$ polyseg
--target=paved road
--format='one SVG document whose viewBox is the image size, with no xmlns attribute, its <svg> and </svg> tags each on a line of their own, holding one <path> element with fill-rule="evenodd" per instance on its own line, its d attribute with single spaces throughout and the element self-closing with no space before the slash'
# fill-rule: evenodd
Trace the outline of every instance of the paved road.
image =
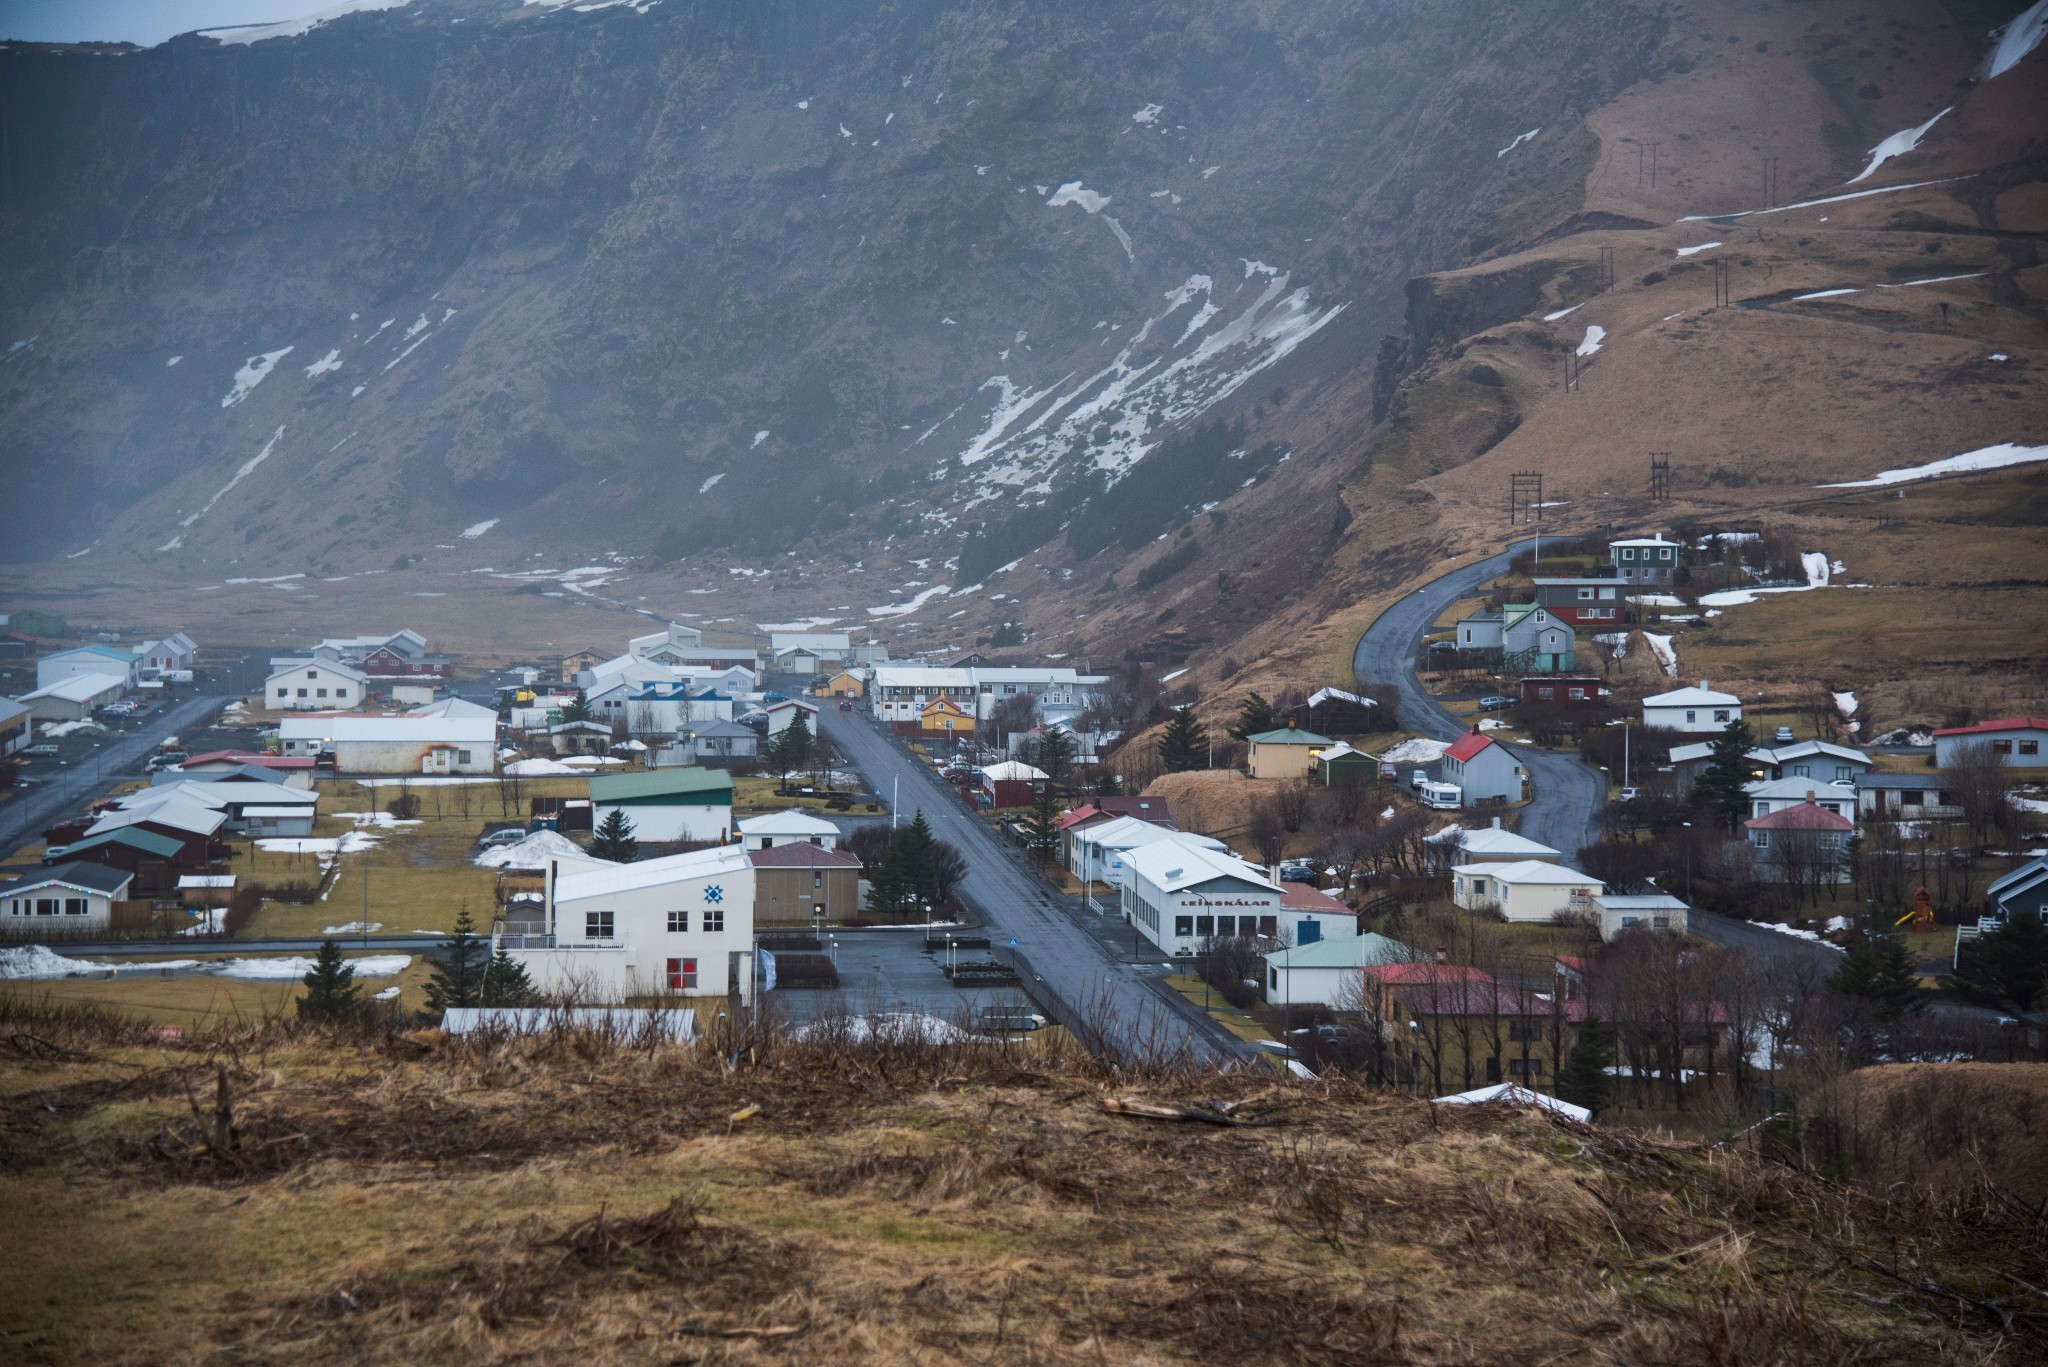
<svg viewBox="0 0 2048 1367">
<path fill-rule="evenodd" d="M 1387 608 L 1362 636 L 1354 652 L 1353 673 L 1361 683 L 1392 684 L 1400 690 L 1399 718 L 1408 728 L 1445 740 L 1454 739 L 1466 726 L 1425 689 L 1412 669 L 1418 643 L 1444 609 L 1507 569 L 1511 557 L 1534 544 L 1533 540 L 1513 544 L 1495 556 L 1446 573 Z M 1606 776 L 1574 755 L 1508 745 L 1532 775 L 1533 800 L 1520 816 L 1519 833 L 1571 855 L 1600 836 L 1599 813 L 1605 802 Z"/>
<path fill-rule="evenodd" d="M 113 729 L 106 735 L 80 733 L 63 739 L 65 764 L 60 767 L 52 761 L 36 761 L 24 776 L 37 781 L 19 788 L 14 799 L 0 808 L 0 858 L 40 839 L 42 831 L 62 818 L 77 813 L 118 778 L 139 776 L 144 759 L 165 739 L 210 719 L 232 695 L 210 691 L 188 695 L 143 719 L 132 729 Z M 96 753 L 84 736 L 102 741 Z"/>
<path fill-rule="evenodd" d="M 1252 1051 L 1157 983 L 1164 963 L 1134 964 L 1111 949 L 1120 943 L 1128 955 L 1132 943 L 1118 915 L 1099 917 L 1079 909 L 1074 899 L 1055 896 L 980 819 L 968 813 L 926 766 L 914 760 L 864 713 L 841 713 L 829 708 L 820 713 L 820 727 L 880 795 L 898 792 L 898 810 L 906 821 L 920 808 L 937 837 L 953 843 L 965 857 L 970 870 L 961 887 L 963 898 L 989 927 L 992 944 L 1003 948 L 1010 939 L 1054 991 L 1083 1012 L 1100 999 L 1111 1001 L 1126 1038 L 1153 1043 L 1168 1051 L 1187 1048 L 1198 1061 L 1213 1062 L 1246 1058 Z"/>
</svg>

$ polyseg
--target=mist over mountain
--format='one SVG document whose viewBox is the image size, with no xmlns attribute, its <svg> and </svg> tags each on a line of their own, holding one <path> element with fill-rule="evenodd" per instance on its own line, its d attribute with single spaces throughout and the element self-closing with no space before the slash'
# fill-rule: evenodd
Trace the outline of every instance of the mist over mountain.
<svg viewBox="0 0 2048 1367">
<path fill-rule="evenodd" d="M 1660 7 L 1557 0 L 1536 4 L 1154 2 L 1123 5 L 716 0 L 576 9 L 424 0 L 273 37 L 185 35 L 148 50 L 7 44 L 0 57 L 0 348 L 0 438 L 15 478 L 0 524 L 9 559 L 138 555 L 170 578 L 213 573 L 229 558 L 344 573 L 426 551 L 495 518 L 486 543 L 675 557 L 742 547 L 757 558 L 815 539 L 909 537 L 951 556 L 968 529 L 1032 497 L 1112 478 L 1167 438 L 1282 393 L 1366 384 L 1378 336 L 1398 327 L 1409 276 L 1524 246 L 1565 225 L 1598 150 L 1585 113 L 1670 62 Z"/>
</svg>

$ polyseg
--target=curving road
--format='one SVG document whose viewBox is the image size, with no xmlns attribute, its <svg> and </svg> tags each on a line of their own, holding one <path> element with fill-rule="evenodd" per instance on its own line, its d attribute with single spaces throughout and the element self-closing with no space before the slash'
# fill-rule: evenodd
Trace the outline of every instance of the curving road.
<svg viewBox="0 0 2048 1367">
<path fill-rule="evenodd" d="M 1534 540 L 1511 543 L 1506 550 L 1484 560 L 1447 572 L 1389 606 L 1365 631 L 1354 650 L 1353 671 L 1359 683 L 1392 684 L 1400 690 L 1399 720 L 1411 729 L 1445 741 L 1456 738 L 1466 726 L 1423 687 L 1412 668 L 1419 641 L 1446 607 L 1506 570 L 1513 556 L 1534 545 Z M 1519 833 L 1571 855 L 1600 836 L 1599 813 L 1605 802 L 1606 776 L 1574 755 L 1508 745 L 1532 776 L 1533 798 L 1520 815 Z"/>
</svg>

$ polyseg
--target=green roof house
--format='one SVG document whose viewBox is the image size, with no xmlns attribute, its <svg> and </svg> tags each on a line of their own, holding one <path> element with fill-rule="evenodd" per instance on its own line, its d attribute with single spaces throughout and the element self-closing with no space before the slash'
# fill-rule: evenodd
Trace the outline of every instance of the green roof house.
<svg viewBox="0 0 2048 1367">
<path fill-rule="evenodd" d="M 595 776 L 588 780 L 594 820 L 600 826 L 613 809 L 624 812 L 639 840 L 660 843 L 723 843 L 731 838 L 733 790 L 731 776 L 722 770 L 686 766 L 641 772 Z"/>
<path fill-rule="evenodd" d="M 1335 744 L 1330 738 L 1299 728 L 1290 722 L 1286 728 L 1248 735 L 1248 774 L 1253 779 L 1287 779 L 1307 776 L 1311 770 L 1313 752 Z"/>
</svg>

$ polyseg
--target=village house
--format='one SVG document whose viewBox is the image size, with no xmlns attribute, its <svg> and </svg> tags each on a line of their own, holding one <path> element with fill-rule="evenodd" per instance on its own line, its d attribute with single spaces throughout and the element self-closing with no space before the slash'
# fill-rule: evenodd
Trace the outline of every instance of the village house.
<svg viewBox="0 0 2048 1367">
<path fill-rule="evenodd" d="M 982 791 L 989 806 L 996 809 L 1028 807 L 1033 804 L 1049 778 L 1044 771 L 1018 761 L 1004 761 L 980 769 Z"/>
<path fill-rule="evenodd" d="M 586 755 L 604 756 L 609 752 L 612 744 L 612 728 L 609 722 L 593 720 L 559 722 L 547 728 L 550 746 L 556 756 Z"/>
<path fill-rule="evenodd" d="M 1645 698 L 1643 702 L 1643 723 L 1646 729 L 1697 734 L 1720 731 L 1730 723 L 1742 719 L 1741 702 L 1735 695 L 1713 691 L 1703 679 L 1697 686 L 1684 687 Z"/>
<path fill-rule="evenodd" d="M 836 699 L 859 699 L 864 696 L 865 686 L 862 675 L 850 670 L 842 669 L 832 674 L 814 687 L 814 695 Z"/>
<path fill-rule="evenodd" d="M 1453 868 L 1453 901 L 1468 911 L 1497 914 L 1505 921 L 1524 923 L 1550 923 L 1563 917 L 1590 919 L 1595 911 L 1594 899 L 1606 890 L 1603 882 L 1579 871 L 1541 860 L 1530 859 L 1507 863 L 1466 863 Z"/>
<path fill-rule="evenodd" d="M 1858 816 L 1867 819 L 1889 821 L 1917 821 L 1931 819 L 1952 819 L 1961 815 L 1960 801 L 1947 789 L 1947 775 L 1932 771 L 1916 773 L 1867 772 L 1857 779 L 1856 795 Z"/>
<path fill-rule="evenodd" d="M 732 832 L 733 781 L 726 771 L 705 767 L 685 767 L 593 776 L 588 782 L 594 823 L 600 827 L 614 811 L 622 812 L 632 824 L 636 838 L 645 843 L 726 843 Z"/>
<path fill-rule="evenodd" d="M 1233 856 L 1168 839 L 1126 851 L 1122 856 L 1125 875 L 1119 888 L 1121 910 L 1127 922 L 1170 956 L 1189 956 L 1201 951 L 1206 940 L 1260 935 L 1286 944 L 1304 944 L 1356 934 L 1355 916 L 1340 927 L 1313 915 L 1290 917 L 1293 924 L 1282 924 L 1282 888 L 1257 868 Z"/>
<path fill-rule="evenodd" d="M 749 850 L 767 849 L 792 844 L 805 844 L 829 850 L 837 849 L 840 839 L 840 829 L 830 821 L 799 811 L 773 811 L 737 822 L 737 830 L 744 847 Z"/>
<path fill-rule="evenodd" d="M 1570 626 L 1589 625 L 1598 630 L 1612 630 L 1630 620 L 1625 587 L 1616 577 L 1534 578 L 1535 601 L 1559 621 Z"/>
<path fill-rule="evenodd" d="M 1453 639 L 1459 653 L 1502 649 L 1503 612 L 1496 610 L 1482 610 L 1458 619 L 1455 625 Z"/>
<path fill-rule="evenodd" d="M 1751 752 L 1753 757 L 1759 754 L 1767 756 L 1771 779 L 1815 779 L 1824 782 L 1857 781 L 1874 767 L 1871 758 L 1860 750 L 1823 741 L 1810 740 Z"/>
<path fill-rule="evenodd" d="M 2039 920 L 2048 914 L 2048 856 L 2038 856 L 1994 881 L 1987 888 L 1986 903 L 1996 914 L 2007 919 L 2024 916 Z"/>
<path fill-rule="evenodd" d="M 1248 746 L 1247 771 L 1253 780 L 1282 780 L 1307 777 L 1311 770 L 1316 752 L 1334 745 L 1332 738 L 1298 728 L 1290 721 L 1287 727 L 1246 736 Z"/>
<path fill-rule="evenodd" d="M 782 699 L 765 707 L 766 723 L 766 734 L 770 737 L 778 736 L 792 725 L 800 716 L 803 720 L 806 729 L 814 738 L 818 733 L 817 717 L 819 710 L 816 705 L 797 699 Z"/>
<path fill-rule="evenodd" d="M 1501 610 L 1502 669 L 1509 674 L 1554 674 L 1566 672 L 1575 667 L 1575 630 L 1538 604 L 1509 604 Z"/>
<path fill-rule="evenodd" d="M 506 920 L 491 940 L 522 965 L 538 991 L 588 1004 L 621 1002 L 630 997 L 665 995 L 725 997 L 730 985 L 743 1003 L 753 999 L 752 959 L 756 874 L 747 851 L 729 845 L 618 866 L 552 863 L 545 874 L 544 897 L 536 919 Z"/>
<path fill-rule="evenodd" d="M 304 714 L 284 717 L 279 724 L 279 742 L 284 755 L 327 760 L 337 775 L 439 775 L 490 774 L 496 771 L 497 724 L 493 716 L 367 715 Z"/>
<path fill-rule="evenodd" d="M 1055 823 L 1061 840 L 1060 861 L 1071 869 L 1075 838 L 1089 827 L 1103 825 L 1121 818 L 1133 818 L 1169 830 L 1176 829 L 1169 805 L 1164 797 L 1137 795 L 1133 796 L 1098 796 L 1085 799 L 1060 816 Z"/>
<path fill-rule="evenodd" d="M 91 719 L 97 709 L 120 699 L 126 689 L 125 681 L 118 675 L 95 673 L 69 676 L 23 695 L 16 701 L 27 709 L 30 716 L 35 722 L 54 723 Z"/>
<path fill-rule="evenodd" d="M 452 670 L 450 659 L 429 653 L 426 639 L 419 632 L 403 629 L 392 634 L 329 638 L 319 641 L 306 653 L 310 658 L 349 665 L 357 669 L 374 685 L 396 683 L 446 680 Z M 273 668 L 281 663 L 273 660 Z"/>
<path fill-rule="evenodd" d="M 1625 895 L 1604 893 L 1593 898 L 1598 916 L 1598 924 L 1602 940 L 1610 942 L 1623 932 L 1640 926 L 1659 931 L 1669 930 L 1682 935 L 1688 932 L 1690 910 L 1685 901 L 1664 893 Z"/>
<path fill-rule="evenodd" d="M 118 809 L 136 809 L 166 798 L 188 799 L 219 810 L 226 816 L 226 833 L 256 836 L 311 836 L 320 795 L 306 788 L 289 786 L 282 775 L 250 765 L 243 770 L 194 777 L 176 769 L 155 774 L 151 787 L 115 800 Z"/>
<path fill-rule="evenodd" d="M 1758 817 L 1806 802 L 1812 802 L 1833 814 L 1848 817 L 1855 813 L 1858 803 L 1855 787 L 1817 783 L 1809 777 L 1754 781 L 1744 786 L 1750 805 L 1750 817 Z"/>
<path fill-rule="evenodd" d="M 940 697 L 933 699 L 919 707 L 916 728 L 917 735 L 928 740 L 941 740 L 971 737 L 976 730 L 974 713 L 951 698 Z"/>
<path fill-rule="evenodd" d="M 1841 883 L 1849 880 L 1850 872 L 1846 858 L 1846 843 L 1855 830 L 1854 821 L 1808 799 L 1743 822 L 1755 874 L 1768 881 Z"/>
<path fill-rule="evenodd" d="M 228 846 L 222 836 L 228 820 L 227 812 L 188 795 L 166 795 L 150 802 L 139 801 L 95 815 L 78 839 L 84 842 L 117 830 L 135 828 L 175 840 L 181 848 L 171 862 L 188 870 L 228 857 Z M 64 842 L 63 855 L 67 858 L 77 857 L 76 842 Z"/>
<path fill-rule="evenodd" d="M 1132 850 L 1157 843 L 1166 842 L 1227 854 L 1228 846 L 1220 840 L 1190 832 L 1182 832 L 1139 817 L 1121 816 L 1105 821 L 1088 824 L 1069 833 L 1065 855 L 1066 868 L 1085 883 L 1101 882 L 1113 888 L 1121 888 L 1125 866 L 1124 857 Z"/>
<path fill-rule="evenodd" d="M 1632 538 L 1609 542 L 1609 558 L 1619 578 L 1628 584 L 1669 586 L 1675 582 L 1680 560 L 1681 544 L 1658 537 Z"/>
<path fill-rule="evenodd" d="M 850 636 L 843 632 L 770 632 L 770 668 L 777 673 L 811 675 L 836 672 L 841 669 L 851 654 Z"/>
<path fill-rule="evenodd" d="M 868 706 L 876 717 L 903 735 L 917 734 L 923 705 L 938 698 L 949 699 L 974 716 L 978 724 L 988 723 L 1004 700 L 1028 695 L 1045 721 L 1071 719 L 1092 705 L 1097 691 L 1107 681 L 1105 676 L 1084 675 L 1069 667 L 1003 667 L 981 666 L 954 668 L 877 664 L 865 690 Z"/>
<path fill-rule="evenodd" d="M 1472 829 L 1451 825 L 1424 838 L 1433 848 L 1432 861 L 1440 867 L 1447 859 L 1451 865 L 1467 863 L 1508 863 L 1532 860 L 1562 863 L 1562 855 L 1560 851 L 1503 828 L 1497 816 L 1489 826 Z"/>
<path fill-rule="evenodd" d="M 1309 778 L 1326 786 L 1352 780 L 1372 781 L 1378 776 L 1378 761 L 1369 754 L 1353 747 L 1347 742 L 1339 741 L 1313 753 Z"/>
<path fill-rule="evenodd" d="M 2048 718 L 2022 717 L 1991 721 L 1966 726 L 1937 729 L 1934 733 L 1936 767 L 1945 769 L 1955 767 L 1965 747 L 1987 745 L 1991 753 L 2008 767 L 2037 769 L 2048 767 L 2048 755 L 2044 755 L 2043 742 L 2048 739 Z"/>
<path fill-rule="evenodd" d="M 1461 737 L 1444 751 L 1439 766 L 1440 780 L 1459 787 L 1461 805 L 1468 808 L 1484 804 L 1514 804 L 1524 800 L 1527 771 L 1511 752 L 1477 728 Z"/>
<path fill-rule="evenodd" d="M 634 657 L 668 663 L 678 662 L 674 652 L 695 650 L 703 647 L 702 633 L 699 629 L 670 621 L 663 631 L 628 639 L 627 653 Z"/>
<path fill-rule="evenodd" d="M 1575 709 L 1597 703 L 1611 692 L 1595 677 L 1556 677 L 1539 675 L 1521 680 L 1519 691 L 1521 705 L 1525 707 L 1543 707 L 1556 706 Z"/>
<path fill-rule="evenodd" d="M 730 720 L 694 725 L 688 729 L 687 736 L 698 764 L 708 768 L 730 768 L 737 764 L 748 764 L 756 760 L 760 754 L 761 737 L 754 729 Z"/>
<path fill-rule="evenodd" d="M 1276 950 L 1264 956 L 1266 968 L 1265 999 L 1273 1007 L 1322 1006 L 1336 1011 L 1359 1012 L 1364 1001 L 1363 970 L 1370 966 L 1404 963 L 1416 958 L 1410 947 L 1372 932 L 1339 939 L 1329 939 Z"/>
<path fill-rule="evenodd" d="M 168 676 L 189 674 L 196 665 L 196 644 L 182 632 L 175 632 L 165 637 L 144 642 L 135 648 L 139 679 L 158 679 Z"/>
<path fill-rule="evenodd" d="M 36 683 L 39 690 L 71 678 L 112 675 L 125 687 L 132 687 L 137 683 L 138 658 L 134 653 L 111 645 L 94 644 L 45 655 L 36 662 Z"/>
<path fill-rule="evenodd" d="M 1372 699 L 1338 688 L 1324 687 L 1309 695 L 1306 701 L 1291 708 L 1289 714 L 1293 723 L 1302 729 L 1332 736 L 1358 735 L 1373 731 L 1381 725 L 1378 704 Z"/>
<path fill-rule="evenodd" d="M 10 937 L 56 932 L 66 934 L 109 930 L 114 926 L 116 905 L 128 901 L 134 875 L 96 862 L 68 862 L 0 882 L 0 906 L 5 913 L 0 925 Z M 146 921 L 148 906 L 144 902 L 141 913 Z"/>
<path fill-rule="evenodd" d="M 272 711 L 351 711 L 364 701 L 369 692 L 368 675 L 353 666 L 332 660 L 299 659 L 282 662 L 273 661 L 273 669 L 263 686 L 264 707 Z"/>
<path fill-rule="evenodd" d="M 168 772 L 191 778 L 208 779 L 254 767 L 276 774 L 285 786 L 304 789 L 312 787 L 314 759 L 232 750 L 223 750 L 190 755 Z"/>
<path fill-rule="evenodd" d="M 800 841 L 747 850 L 756 877 L 755 918 L 757 926 L 841 924 L 860 913 L 859 881 L 862 861 L 851 852 Z"/>
<path fill-rule="evenodd" d="M 44 863 L 90 862 L 121 871 L 135 878 L 133 896 L 140 897 L 164 896 L 173 893 L 182 870 L 210 867 L 211 859 L 187 857 L 185 841 L 137 826 L 124 826 L 95 836 L 83 837 L 45 853 Z"/>
<path fill-rule="evenodd" d="M 559 682 L 566 685 L 575 683 L 580 675 L 609 658 L 606 653 L 586 648 L 560 656 L 557 662 L 557 675 Z"/>
</svg>

